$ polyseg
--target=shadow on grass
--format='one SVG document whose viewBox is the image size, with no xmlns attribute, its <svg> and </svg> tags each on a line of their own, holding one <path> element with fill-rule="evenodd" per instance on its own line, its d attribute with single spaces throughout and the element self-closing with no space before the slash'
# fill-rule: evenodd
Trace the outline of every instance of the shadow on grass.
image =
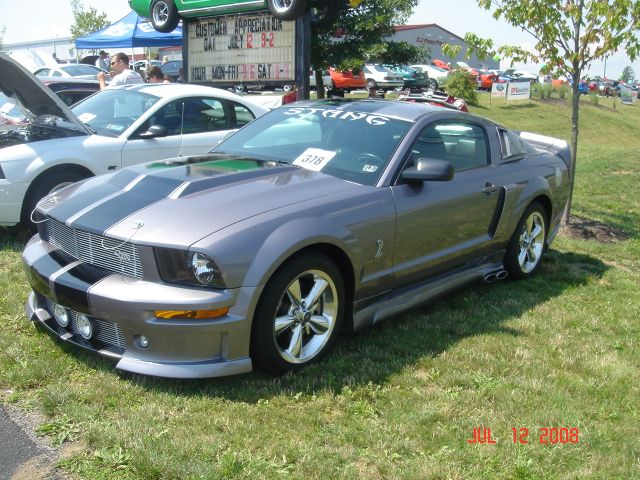
<svg viewBox="0 0 640 480">
<path fill-rule="evenodd" d="M 426 306 L 413 309 L 357 334 L 339 338 L 336 347 L 324 360 L 295 374 L 275 378 L 258 372 L 238 376 L 199 380 L 179 380 L 148 377 L 123 373 L 123 381 L 133 383 L 147 389 L 179 396 L 208 396 L 249 403 L 282 395 L 301 393 L 310 395 L 324 391 L 339 393 L 346 387 L 353 388 L 361 385 L 385 383 L 393 376 L 422 361 L 437 357 L 454 345 L 468 337 L 501 334 L 517 336 L 521 333 L 504 325 L 535 307 L 563 294 L 565 290 L 575 288 L 603 275 L 607 268 L 601 261 L 588 255 L 551 250 L 545 257 L 538 273 L 528 281 L 505 281 L 493 284 L 476 283 L 452 293 Z M 65 344 L 58 344 L 62 350 L 95 368 L 107 372 L 114 372 L 115 363 Z M 21 251 L 30 234 L 0 232 L 0 250 Z"/>
<path fill-rule="evenodd" d="M 0 227 L 0 251 L 7 251 L 22 252 L 27 242 L 33 233 L 29 230 L 19 226 L 15 226 L 13 227 Z"/>
<path fill-rule="evenodd" d="M 608 269 L 602 262 L 587 255 L 571 253 L 562 253 L 551 250 L 545 258 L 538 274 L 529 280 L 516 282 L 506 281 L 495 284 L 474 284 L 421 308 L 416 308 L 355 335 L 341 337 L 333 351 L 322 361 L 297 373 L 275 378 L 258 372 L 239 376 L 201 380 L 173 380 L 123 374 L 123 381 L 131 382 L 144 388 L 180 396 L 208 396 L 249 403 L 282 395 L 302 394 L 311 395 L 324 391 L 339 393 L 346 387 L 354 388 L 360 385 L 386 383 L 390 377 L 423 360 L 436 357 L 465 338 L 480 335 L 504 334 L 517 336 L 522 333 L 503 325 L 539 305 L 562 294 L 565 290 L 575 288 L 601 276 Z M 98 368 L 110 369 L 112 365 L 87 355 L 86 358 Z"/>
</svg>

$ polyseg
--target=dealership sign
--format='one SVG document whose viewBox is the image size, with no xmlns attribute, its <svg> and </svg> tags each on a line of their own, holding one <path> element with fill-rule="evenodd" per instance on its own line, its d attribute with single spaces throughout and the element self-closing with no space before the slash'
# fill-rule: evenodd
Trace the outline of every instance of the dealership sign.
<svg viewBox="0 0 640 480">
<path fill-rule="evenodd" d="M 507 84 L 507 100 L 516 100 L 529 99 L 531 95 L 531 86 L 530 82 L 514 82 Z"/>
<path fill-rule="evenodd" d="M 279 20 L 268 13 L 244 14 L 192 19 L 187 24 L 187 37 L 188 81 L 194 83 L 225 84 L 252 83 L 250 84 L 295 83 L 295 22 Z"/>
</svg>

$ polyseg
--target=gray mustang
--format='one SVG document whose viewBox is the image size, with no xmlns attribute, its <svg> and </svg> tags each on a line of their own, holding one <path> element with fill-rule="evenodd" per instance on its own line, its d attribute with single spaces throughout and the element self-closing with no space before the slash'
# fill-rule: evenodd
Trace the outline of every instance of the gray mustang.
<svg viewBox="0 0 640 480">
<path fill-rule="evenodd" d="M 526 278 L 533 274 L 557 230 L 568 195 L 570 154 L 565 141 L 511 130 L 470 114 L 417 104 L 372 100 L 346 101 L 301 102 L 279 108 L 245 126 L 206 154 L 140 165 L 68 186 L 41 201 L 32 216 L 39 229 L 22 254 L 32 289 L 26 308 L 29 317 L 62 340 L 117 360 L 117 368 L 143 374 L 171 377 L 208 377 L 248 372 L 254 366 L 276 374 L 301 368 L 325 356 L 342 328 L 357 330 L 425 302 L 442 293 L 480 279 Z"/>
</svg>

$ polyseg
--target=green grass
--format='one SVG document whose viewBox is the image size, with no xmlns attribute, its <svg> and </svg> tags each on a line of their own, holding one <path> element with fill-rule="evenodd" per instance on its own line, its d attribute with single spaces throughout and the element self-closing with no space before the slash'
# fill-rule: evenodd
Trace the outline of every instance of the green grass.
<svg viewBox="0 0 640 480">
<path fill-rule="evenodd" d="M 611 245 L 559 236 L 532 281 L 474 285 L 352 337 L 342 338 L 329 359 L 296 375 L 273 378 L 259 373 L 204 381 L 175 381 L 117 374 L 112 363 L 59 344 L 27 322 L 22 309 L 28 290 L 21 268 L 20 252 L 25 239 L 0 233 L 1 300 L 0 311 L 0 400 L 45 414 L 37 433 L 50 436 L 54 443 L 76 441 L 83 448 L 60 462 L 63 469 L 78 478 L 95 479 L 297 478 L 430 479 L 631 479 L 640 477 L 639 409 L 640 269 L 640 106 L 609 106 L 604 99 L 598 106 L 583 100 L 574 213 L 627 231 L 631 238 Z M 512 127 L 570 139 L 568 101 L 524 102 L 488 105 L 488 96 L 480 95 L 480 105 L 472 111 Z M 540 427 L 578 427 L 578 444 L 540 445 Z M 468 445 L 473 427 L 490 427 L 497 445 Z M 511 428 L 529 428 L 529 445 L 515 445 L 511 439 Z"/>
</svg>

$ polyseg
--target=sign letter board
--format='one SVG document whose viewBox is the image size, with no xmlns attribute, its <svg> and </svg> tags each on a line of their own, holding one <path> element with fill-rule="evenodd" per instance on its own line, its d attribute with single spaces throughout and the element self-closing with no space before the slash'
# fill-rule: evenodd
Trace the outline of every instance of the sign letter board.
<svg viewBox="0 0 640 480">
<path fill-rule="evenodd" d="M 262 13 L 231 15 L 191 19 L 187 23 L 188 77 L 189 82 L 211 84 L 216 86 L 240 84 L 265 85 L 295 84 L 295 49 L 296 41 L 295 28 L 296 22 L 279 20 L 268 13 Z"/>
</svg>

